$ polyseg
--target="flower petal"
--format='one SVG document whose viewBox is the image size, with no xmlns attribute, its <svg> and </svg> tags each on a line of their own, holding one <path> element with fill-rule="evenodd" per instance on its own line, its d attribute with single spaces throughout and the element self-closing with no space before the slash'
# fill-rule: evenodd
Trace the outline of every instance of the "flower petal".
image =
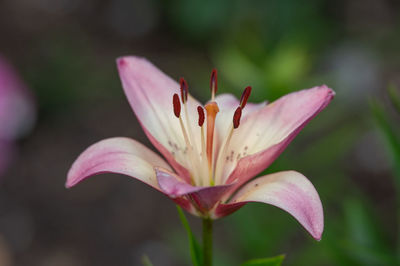
<svg viewBox="0 0 400 266">
<path fill-rule="evenodd" d="M 190 168 L 185 152 L 186 145 L 182 133 L 179 121 L 174 115 L 172 102 L 173 94 L 176 93 L 180 94 L 179 84 L 166 75 L 144 58 L 130 56 L 117 59 L 117 64 L 123 88 L 131 106 L 143 128 L 153 145 L 158 149 L 181 176 L 188 180 L 188 173 L 184 168 Z M 187 105 L 190 127 L 193 135 L 194 140 L 200 151 L 200 132 L 197 125 L 197 106 L 201 105 L 199 102 L 189 95 Z M 185 111 L 182 111 L 181 115 L 184 122 L 186 123 Z"/>
<path fill-rule="evenodd" d="M 235 130 L 228 150 L 230 153 L 235 152 L 232 156 L 233 160 L 226 160 L 222 176 L 221 183 L 238 181 L 238 186 L 243 184 L 269 166 L 275 160 L 291 141 L 309 121 L 328 105 L 335 93 L 329 88 L 325 86 L 321 86 L 289 94 L 268 105 L 244 118 L 239 128 Z"/>
<path fill-rule="evenodd" d="M 20 78 L 14 68 L 8 63 L 6 59 L 0 56 L 0 139 L 12 141 L 26 134 L 32 129 L 36 117 L 35 106 L 33 96 L 26 85 Z"/>
<path fill-rule="evenodd" d="M 238 99 L 232 94 L 226 94 L 221 94 L 216 96 L 215 100 L 219 107 L 219 112 L 216 118 L 216 136 L 217 138 L 216 143 L 218 152 L 221 152 L 221 148 L 225 143 L 228 136 L 229 135 L 233 125 L 233 116 L 235 111 L 240 103 Z M 263 102 L 261 103 L 247 103 L 246 108 L 243 109 L 242 114 L 242 120 L 250 114 L 266 106 L 267 102 Z M 216 160 L 218 157 L 217 153 Z"/>
<path fill-rule="evenodd" d="M 165 169 L 160 168 L 156 168 L 156 173 L 159 184 L 159 186 L 163 192 L 173 199 L 183 196 L 187 195 L 194 200 L 199 210 L 205 213 L 212 208 L 233 185 L 226 185 L 205 187 L 201 187 L 193 186 L 183 181 L 180 177 L 173 173 Z"/>
<path fill-rule="evenodd" d="M 216 118 L 216 126 L 217 134 L 219 138 L 219 142 L 221 143 L 223 138 L 229 133 L 230 128 L 232 125 L 233 116 L 236 109 L 239 105 L 239 100 L 232 94 L 225 93 L 227 94 L 221 94 L 216 96 L 215 100 L 217 103 L 220 111 Z M 242 119 L 243 119 L 250 114 L 266 106 L 267 102 L 260 103 L 247 103 L 246 107 L 243 110 L 242 115 Z"/>
<path fill-rule="evenodd" d="M 158 155 L 137 141 L 127 138 L 119 137 L 106 139 L 94 144 L 85 150 L 77 159 L 73 164 L 68 173 L 66 187 L 69 188 L 89 177 L 103 173 L 115 173 L 127 175 L 137 179 L 159 190 L 154 167 L 161 167 L 170 169 L 167 163 Z"/>
<path fill-rule="evenodd" d="M 291 214 L 316 240 L 320 240 L 323 230 L 324 225 L 322 204 L 318 194 L 311 182 L 306 177 L 299 173 L 294 171 L 284 171 L 257 178 L 249 183 L 239 190 L 235 196 L 230 200 L 228 204 L 223 204 L 218 207 L 215 214 L 218 216 L 223 216 L 237 209 L 247 202 L 260 202 L 270 204 L 280 208 Z"/>
</svg>

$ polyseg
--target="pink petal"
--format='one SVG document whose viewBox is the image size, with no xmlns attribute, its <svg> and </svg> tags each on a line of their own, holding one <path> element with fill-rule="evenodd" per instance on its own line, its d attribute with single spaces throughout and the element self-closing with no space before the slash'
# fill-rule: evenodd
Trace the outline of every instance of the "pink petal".
<svg viewBox="0 0 400 266">
<path fill-rule="evenodd" d="M 334 92 L 326 86 L 317 87 L 289 94 L 268 105 L 262 109 L 252 113 L 244 119 L 238 129 L 234 132 L 229 150 L 236 152 L 233 156 L 234 160 L 228 161 L 225 165 L 222 180 L 228 183 L 238 181 L 238 187 L 265 169 L 275 160 L 291 141 L 309 121 L 327 106 L 334 96 Z"/>
<path fill-rule="evenodd" d="M 224 216 L 236 210 L 248 202 L 260 202 L 270 204 L 280 208 L 284 210 L 293 216 L 316 240 L 320 240 L 323 230 L 324 225 L 322 204 L 318 194 L 311 182 L 300 173 L 293 171 L 286 171 L 272 174 L 257 178 L 249 183 L 239 190 L 237 194 L 230 200 L 228 204 L 223 204 L 217 207 L 215 215 L 219 217 Z"/>
<path fill-rule="evenodd" d="M 89 177 L 103 173 L 114 173 L 126 175 L 137 179 L 159 190 L 154 167 L 161 167 L 170 169 L 167 163 L 158 155 L 137 141 L 128 138 L 118 137 L 103 140 L 94 144 L 85 150 L 77 159 L 73 164 L 68 173 L 66 187 L 69 188 Z"/>
<path fill-rule="evenodd" d="M 0 56 L 0 139 L 12 141 L 25 134 L 32 128 L 35 118 L 35 104 L 32 95 L 13 67 L 5 59 Z"/>
<path fill-rule="evenodd" d="M 221 198 L 233 185 L 227 185 L 204 187 L 199 187 L 193 186 L 189 184 L 184 181 L 178 176 L 171 172 L 165 169 L 160 168 L 156 168 L 157 177 L 161 190 L 173 199 L 179 197 L 188 195 L 188 197 L 193 199 L 199 210 L 205 213 L 215 205 Z"/>
<path fill-rule="evenodd" d="M 174 115 L 173 110 L 172 99 L 174 92 L 180 95 L 179 84 L 166 75 L 144 58 L 131 56 L 119 58 L 117 61 L 118 68 L 123 87 L 131 106 L 142 126 L 146 134 L 152 143 L 164 156 L 179 174 L 188 180 L 189 178 L 188 173 L 185 168 L 191 167 L 184 152 L 186 146 L 178 120 Z M 200 131 L 197 124 L 197 106 L 202 105 L 189 95 L 187 105 L 190 126 L 199 149 L 200 151 Z M 182 118 L 185 123 L 186 121 L 185 113 L 182 109 Z"/>
</svg>

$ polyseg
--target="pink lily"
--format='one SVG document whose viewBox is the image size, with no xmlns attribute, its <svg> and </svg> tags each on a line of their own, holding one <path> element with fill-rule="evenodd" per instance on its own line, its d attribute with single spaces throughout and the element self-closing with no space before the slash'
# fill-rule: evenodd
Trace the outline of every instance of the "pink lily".
<svg viewBox="0 0 400 266">
<path fill-rule="evenodd" d="M 217 72 L 213 71 L 210 84 L 213 98 L 204 106 L 188 94 L 188 85 L 182 78 L 179 84 L 163 73 L 146 59 L 131 56 L 119 58 L 117 64 L 123 87 L 131 106 L 148 138 L 165 159 L 133 139 L 118 137 L 103 140 L 91 146 L 82 153 L 73 164 L 68 174 L 66 185 L 69 188 L 89 177 L 102 173 L 115 173 L 127 175 L 143 182 L 163 193 L 190 213 L 205 218 L 216 219 L 230 214 L 249 202 L 262 202 L 276 206 L 290 213 L 315 239 L 320 240 L 323 230 L 323 210 L 319 195 L 309 180 L 300 173 L 293 171 L 285 171 L 254 178 L 272 163 L 306 124 L 323 109 L 325 108 L 334 96 L 334 92 L 325 85 L 289 94 L 270 104 L 263 103 L 257 104 L 247 103 L 251 88 L 246 88 L 240 101 L 230 94 L 215 95 L 217 90 Z"/>
<path fill-rule="evenodd" d="M 33 98 L 27 87 L 14 70 L 7 60 L 0 56 L 0 177 L 10 162 L 15 152 L 15 146 L 14 142 L 31 128 L 35 119 L 35 108 Z"/>
</svg>

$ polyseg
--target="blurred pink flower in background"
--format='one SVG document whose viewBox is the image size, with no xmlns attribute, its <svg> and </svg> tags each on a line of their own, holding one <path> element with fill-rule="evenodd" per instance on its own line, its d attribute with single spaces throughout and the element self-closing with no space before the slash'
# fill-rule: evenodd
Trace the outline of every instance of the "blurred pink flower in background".
<svg viewBox="0 0 400 266">
<path fill-rule="evenodd" d="M 35 106 L 32 93 L 18 75 L 16 71 L 8 62 L 4 57 L 0 56 L 0 176 L 5 173 L 6 168 L 15 154 L 15 141 L 26 134 L 32 127 L 36 117 Z"/>
<path fill-rule="evenodd" d="M 190 213 L 205 218 L 218 219 L 237 210 L 249 202 L 261 202 L 276 206 L 290 213 L 318 241 L 321 237 L 324 225 L 322 205 L 318 194 L 311 182 L 303 175 L 294 171 L 285 171 L 253 178 L 269 166 L 280 154 L 306 124 L 329 104 L 334 95 L 333 91 L 325 85 L 289 94 L 270 104 L 263 103 L 257 104 L 247 103 L 252 87 L 246 88 L 239 102 L 231 93 L 215 96 L 217 89 L 217 78 L 216 71 L 212 72 L 210 84 L 212 95 L 211 100 L 204 106 L 188 94 L 188 85 L 182 78 L 179 84 L 163 73 L 147 60 L 136 57 L 124 57 L 117 60 L 119 71 L 125 93 L 147 136 L 166 160 L 136 141 L 128 138 L 112 138 L 101 141 L 91 146 L 79 156 L 69 171 L 66 186 L 71 187 L 91 176 L 102 173 L 115 173 L 124 174 L 140 180 L 166 195 Z"/>
</svg>

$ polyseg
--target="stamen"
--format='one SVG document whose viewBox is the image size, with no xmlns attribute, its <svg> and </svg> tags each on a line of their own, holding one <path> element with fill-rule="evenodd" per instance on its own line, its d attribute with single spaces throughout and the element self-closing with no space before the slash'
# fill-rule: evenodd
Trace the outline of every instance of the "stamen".
<svg viewBox="0 0 400 266">
<path fill-rule="evenodd" d="M 188 85 L 184 78 L 180 78 L 180 82 L 181 98 L 182 102 L 184 106 L 185 120 L 188 131 L 190 143 L 192 143 L 195 148 L 194 140 L 191 128 L 189 121 L 189 117 L 187 107 L 188 89 Z"/>
<path fill-rule="evenodd" d="M 200 180 L 197 180 L 196 184 L 201 185 L 201 177 L 205 175 L 200 172 L 204 171 L 204 167 L 201 166 L 201 160 L 198 155 L 199 154 L 194 135 L 192 131 L 192 127 L 189 120 L 188 105 L 188 85 L 185 79 L 181 78 L 180 81 L 181 97 L 184 109 L 184 113 L 188 136 L 188 139 L 190 144 L 188 148 L 190 155 L 193 159 L 193 171 L 197 172 L 196 177 L 196 178 Z"/>
<path fill-rule="evenodd" d="M 212 71 L 210 81 L 210 88 L 212 95 L 211 100 L 214 101 L 216 93 L 217 93 L 218 88 L 217 71 L 215 68 Z"/>
<path fill-rule="evenodd" d="M 222 182 L 222 178 L 223 164 L 221 162 L 226 156 L 234 130 L 239 127 L 242 113 L 242 107 L 238 106 L 234 114 L 233 118 L 233 122 L 232 126 L 231 126 L 228 134 L 221 146 L 220 152 L 217 159 L 216 166 L 215 176 L 215 180 L 217 184 L 221 184 Z M 231 162 L 233 157 L 234 151 L 231 151 L 231 155 L 230 156 L 231 160 Z M 240 156 L 240 154 L 238 154 L 238 159 Z"/>
<path fill-rule="evenodd" d="M 242 94 L 240 101 L 240 106 L 243 110 L 246 105 L 248 99 L 250 95 L 252 88 L 253 87 L 249 86 L 247 87 L 246 87 Z"/>
<path fill-rule="evenodd" d="M 199 115 L 198 124 L 201 128 L 203 125 L 205 120 L 205 116 L 203 108 L 200 106 L 198 106 L 197 109 Z"/>
<path fill-rule="evenodd" d="M 189 117 L 187 107 L 188 89 L 188 85 L 184 78 L 180 78 L 180 82 L 181 98 L 182 102 L 184 106 L 184 110 L 186 121 L 186 125 L 188 129 L 190 143 L 192 143 L 195 148 L 194 140 L 191 128 L 189 121 Z"/>
<path fill-rule="evenodd" d="M 191 150 L 191 144 L 190 144 L 188 136 L 185 128 L 181 117 L 179 117 L 179 121 L 184 138 L 186 145 L 186 149 L 188 149 L 189 153 L 189 157 L 191 161 L 192 167 L 193 170 L 195 166 L 195 159 L 193 154 Z M 193 175 L 191 173 L 190 177 L 192 184 L 195 185 L 196 183 L 196 181 L 198 182 L 198 180 L 196 180 L 195 180 Z"/>
<path fill-rule="evenodd" d="M 181 106 L 178 94 L 175 93 L 173 96 L 173 103 L 174 113 L 177 118 L 180 118 L 181 108 Z"/>
<path fill-rule="evenodd" d="M 208 162 L 209 170 L 210 185 L 211 184 L 213 183 L 212 173 L 213 171 L 213 142 L 214 136 L 215 120 L 216 116 L 219 111 L 219 110 L 218 106 L 216 102 L 211 102 L 207 104 L 206 103 L 205 107 L 207 114 L 207 139 L 206 150 Z"/>
<path fill-rule="evenodd" d="M 187 101 L 188 95 L 188 85 L 184 78 L 180 78 L 180 84 L 181 96 L 182 102 L 184 105 Z"/>
<path fill-rule="evenodd" d="M 192 151 L 192 147 L 187 133 L 181 117 L 180 115 L 181 113 L 181 107 L 180 100 L 178 94 L 175 93 L 173 96 L 173 104 L 174 112 L 175 116 L 179 119 L 179 124 L 180 122 L 181 129 L 185 142 L 186 146 L 185 150 L 188 150 L 189 154 L 189 158 L 190 158 L 193 169 L 195 168 L 195 161 L 194 155 Z M 192 175 L 190 175 L 190 178 L 193 185 L 195 185 L 196 181 Z"/>
<path fill-rule="evenodd" d="M 234 114 L 233 115 L 233 128 L 238 128 L 240 124 L 240 119 L 242 116 L 242 108 L 239 106 L 236 110 Z"/>
<path fill-rule="evenodd" d="M 206 152 L 206 148 L 204 131 L 204 127 L 203 127 L 205 119 L 204 109 L 200 106 L 197 107 L 197 108 L 199 116 L 198 123 L 199 127 L 200 125 L 201 133 L 201 159 L 202 169 L 207 169 L 208 163 Z M 202 184 L 205 185 L 207 184 Z M 210 183 L 211 185 L 211 182 Z"/>
<path fill-rule="evenodd" d="M 238 128 L 240 124 L 240 121 L 242 113 L 242 109 L 239 105 L 236 110 L 233 117 L 233 125 L 234 129 Z"/>
</svg>

